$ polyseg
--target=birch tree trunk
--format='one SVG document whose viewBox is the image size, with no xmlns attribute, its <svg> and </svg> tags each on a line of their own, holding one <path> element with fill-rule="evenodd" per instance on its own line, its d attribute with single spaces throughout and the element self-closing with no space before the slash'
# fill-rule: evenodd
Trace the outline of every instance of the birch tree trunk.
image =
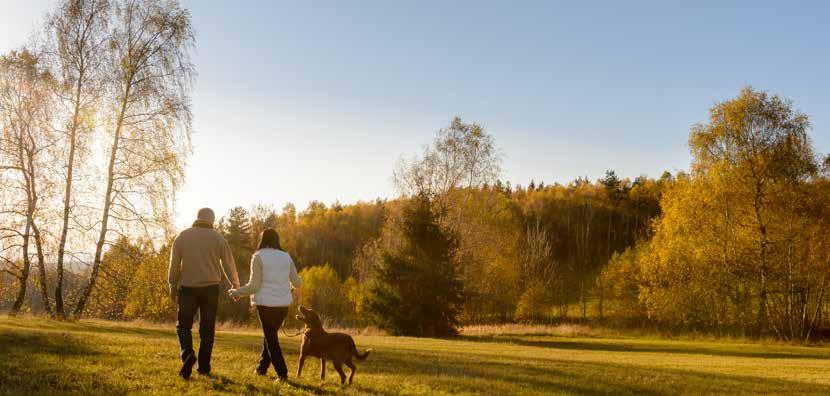
<svg viewBox="0 0 830 396">
<path fill-rule="evenodd" d="M 56 267 L 55 306 L 56 316 L 61 319 L 66 317 L 63 296 L 63 283 L 67 241 L 70 225 L 75 172 L 78 151 L 86 147 L 79 147 L 83 142 L 80 135 L 87 129 L 82 119 L 82 114 L 94 113 L 102 83 L 99 77 L 102 56 L 105 49 L 106 38 L 110 7 L 106 0 L 66 0 L 48 20 L 48 27 L 52 35 L 56 66 L 64 80 L 63 86 L 69 87 L 67 101 L 71 110 L 71 114 L 66 133 L 66 143 L 68 147 L 68 153 L 65 164 L 66 171 L 64 181 L 63 206 Z"/>
</svg>

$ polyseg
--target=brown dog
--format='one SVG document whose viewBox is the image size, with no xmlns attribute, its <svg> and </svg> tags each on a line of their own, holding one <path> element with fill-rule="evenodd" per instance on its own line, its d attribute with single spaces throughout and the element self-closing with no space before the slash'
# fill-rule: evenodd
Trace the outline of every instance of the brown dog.
<svg viewBox="0 0 830 396">
<path fill-rule="evenodd" d="M 352 356 L 362 361 L 371 353 L 371 348 L 362 354 L 358 353 L 356 346 L 351 336 L 341 333 L 327 333 L 323 328 L 319 316 L 311 309 L 300 306 L 299 313 L 296 318 L 305 323 L 297 373 L 297 377 L 300 378 L 305 359 L 309 356 L 321 358 L 321 380 L 325 380 L 325 366 L 326 360 L 331 360 L 341 379 L 341 384 L 345 383 L 346 377 L 342 368 L 343 363 L 351 369 L 348 381 L 351 385 L 356 368 L 352 360 Z"/>
</svg>

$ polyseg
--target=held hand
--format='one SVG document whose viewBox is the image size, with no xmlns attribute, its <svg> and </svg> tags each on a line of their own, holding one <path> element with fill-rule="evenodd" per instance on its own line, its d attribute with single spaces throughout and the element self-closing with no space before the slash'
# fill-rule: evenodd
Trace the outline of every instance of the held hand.
<svg viewBox="0 0 830 396">
<path fill-rule="evenodd" d="M 237 289 L 229 289 L 227 292 L 228 295 L 233 301 L 238 302 L 241 298 L 241 296 Z"/>
</svg>

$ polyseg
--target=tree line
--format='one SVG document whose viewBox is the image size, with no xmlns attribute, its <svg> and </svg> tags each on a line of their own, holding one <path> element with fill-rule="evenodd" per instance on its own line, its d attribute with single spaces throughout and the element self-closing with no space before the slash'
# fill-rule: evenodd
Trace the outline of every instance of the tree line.
<svg viewBox="0 0 830 396">
<path fill-rule="evenodd" d="M 398 198 L 350 204 L 312 202 L 300 212 L 291 203 L 278 210 L 268 205 L 231 209 L 219 219 L 217 228 L 230 243 L 241 278 L 246 279 L 259 232 L 271 226 L 279 231 L 285 249 L 292 254 L 304 279 L 303 303 L 311 305 L 344 326 L 379 324 L 389 329 L 393 323 L 380 323 L 396 312 L 418 312 L 402 302 L 416 302 L 418 307 L 435 306 L 437 316 L 452 321 L 417 331 L 422 334 L 445 335 L 457 324 L 523 321 L 543 322 L 594 317 L 587 307 L 600 301 L 599 315 L 606 316 L 604 291 L 611 288 L 596 279 L 603 278 L 603 266 L 615 252 L 621 252 L 650 235 L 650 223 L 659 212 L 660 191 L 675 179 L 668 172 L 659 179 L 640 177 L 633 180 L 619 178 L 612 170 L 596 182 L 581 178 L 565 185 L 530 182 L 527 186 L 514 186 L 498 179 L 499 155 L 491 138 L 480 126 L 456 120 L 437 134 L 435 142 L 418 158 L 399 164 L 395 178 L 408 178 L 412 183 L 397 182 L 402 194 Z M 93 295 L 92 313 L 112 319 L 173 319 L 174 310 L 163 291 L 167 246 L 153 249 L 151 244 L 138 238 L 119 238 L 104 256 L 101 279 Z M 221 320 L 255 321 L 249 306 L 222 298 Z M 438 150 L 475 151 L 466 146 L 490 147 L 467 160 L 463 155 Z M 396 282 L 399 288 L 409 284 L 411 295 L 400 295 L 395 287 L 384 287 Z M 431 174 L 427 189 L 416 174 Z M 444 303 L 424 304 L 444 292 Z M 490 165 L 482 168 L 475 164 L 484 156 Z"/>
</svg>

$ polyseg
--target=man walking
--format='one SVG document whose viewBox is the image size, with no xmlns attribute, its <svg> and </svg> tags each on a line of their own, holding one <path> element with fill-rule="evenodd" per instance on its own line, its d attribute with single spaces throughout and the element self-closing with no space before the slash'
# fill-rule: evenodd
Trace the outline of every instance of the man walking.
<svg viewBox="0 0 830 396">
<path fill-rule="evenodd" d="M 223 277 L 228 280 L 233 288 L 239 288 L 238 276 L 233 257 L 228 243 L 213 227 L 215 216 L 211 209 L 203 208 L 198 211 L 197 219 L 191 227 L 181 232 L 176 238 L 172 246 L 168 276 L 171 297 L 178 305 L 177 334 L 180 345 L 182 365 L 179 374 L 183 379 L 189 379 L 197 359 L 193 346 L 191 331 L 195 315 L 199 312 L 199 329 L 200 345 L 198 355 L 198 373 L 208 375 L 211 369 L 210 363 L 215 331 L 215 322 L 218 303 L 219 287 Z"/>
</svg>

